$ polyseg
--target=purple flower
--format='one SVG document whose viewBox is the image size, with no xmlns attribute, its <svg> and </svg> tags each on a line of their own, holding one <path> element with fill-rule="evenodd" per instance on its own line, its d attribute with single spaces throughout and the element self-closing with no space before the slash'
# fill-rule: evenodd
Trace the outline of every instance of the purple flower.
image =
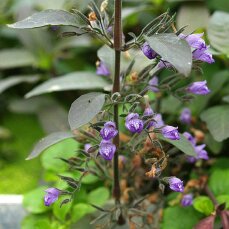
<svg viewBox="0 0 229 229">
<path fill-rule="evenodd" d="M 98 75 L 109 76 L 110 76 L 110 72 L 109 69 L 108 69 L 103 61 L 100 61 L 98 65 L 97 66 L 96 74 Z"/>
<path fill-rule="evenodd" d="M 192 156 L 187 156 L 187 161 L 190 163 L 195 163 L 197 161 L 196 157 Z"/>
<path fill-rule="evenodd" d="M 204 34 L 205 33 L 200 33 L 202 34 L 193 34 L 187 35 L 181 34 L 178 36 L 182 39 L 185 39 L 189 45 L 193 48 L 197 49 L 201 49 L 206 47 L 205 41 L 201 38 Z"/>
<path fill-rule="evenodd" d="M 203 145 L 195 146 L 195 150 L 197 154 L 197 157 L 195 158 L 200 159 L 208 160 L 209 159 L 207 151 L 204 150 L 204 149 L 206 145 L 205 144 L 201 144 Z"/>
<path fill-rule="evenodd" d="M 162 115 L 160 114 L 156 114 L 154 117 L 155 122 L 154 126 L 156 127 L 154 128 L 159 128 L 163 126 L 164 126 L 164 121 L 162 119 Z"/>
<path fill-rule="evenodd" d="M 126 118 L 126 120 L 125 125 L 128 130 L 133 133 L 141 133 L 143 129 L 144 125 L 143 121 L 140 118 L 139 120 L 139 115 L 136 113 L 130 113 Z"/>
<path fill-rule="evenodd" d="M 84 151 L 88 153 L 88 150 L 93 146 L 89 143 L 88 143 L 84 145 Z"/>
<path fill-rule="evenodd" d="M 188 108 L 184 108 L 181 113 L 180 118 L 179 118 L 182 123 L 186 124 L 190 124 L 191 122 L 191 110 Z"/>
<path fill-rule="evenodd" d="M 158 69 L 169 68 L 171 68 L 173 65 L 170 63 L 169 62 L 160 60 L 157 66 Z"/>
<path fill-rule="evenodd" d="M 213 58 L 211 53 L 208 52 L 208 50 L 209 46 L 199 49 L 197 49 L 192 53 L 193 59 L 198 60 L 209 63 L 210 64 L 215 62 Z"/>
<path fill-rule="evenodd" d="M 102 140 L 99 147 L 99 152 L 102 157 L 106 160 L 112 160 L 112 159 L 114 155 L 116 150 L 116 146 L 112 143 L 110 142 L 112 141 Z"/>
<path fill-rule="evenodd" d="M 156 58 L 157 54 L 150 46 L 146 41 L 141 48 L 141 49 L 144 54 L 148 59 L 152 59 Z"/>
<path fill-rule="evenodd" d="M 206 81 L 201 81 L 195 82 L 189 85 L 186 89 L 189 93 L 197 94 L 198 95 L 205 95 L 209 93 L 210 93 L 210 91 L 207 86 L 207 81 L 205 80 Z"/>
<path fill-rule="evenodd" d="M 148 86 L 149 84 L 149 89 L 154 92 L 159 92 L 158 85 L 158 78 L 159 77 L 155 76 L 149 81 Z"/>
<path fill-rule="evenodd" d="M 188 194 L 184 195 L 181 201 L 181 205 L 184 207 L 185 207 L 189 206 L 193 204 L 193 195 L 191 194 Z"/>
<path fill-rule="evenodd" d="M 60 194 L 60 190 L 59 190 L 55 188 L 50 188 L 46 190 L 45 189 L 46 194 L 44 198 L 44 200 L 45 206 L 49 206 L 57 200 Z"/>
<path fill-rule="evenodd" d="M 171 177 L 170 179 L 169 177 L 169 186 L 171 190 L 178 192 L 182 192 L 184 191 L 183 180 L 182 182 L 179 178 L 175 177 Z"/>
<path fill-rule="evenodd" d="M 196 143 L 196 139 L 189 133 L 187 132 L 184 132 L 183 135 L 194 147 Z"/>
<path fill-rule="evenodd" d="M 147 107 L 144 111 L 143 115 L 146 116 L 152 116 L 154 113 L 151 107 Z M 150 121 L 147 126 L 147 128 L 151 128 L 150 127 L 155 125 L 155 121 Z"/>
<path fill-rule="evenodd" d="M 103 128 L 102 128 L 100 132 L 100 136 L 105 140 L 110 140 L 110 139 L 115 137 L 118 133 L 117 129 L 116 131 L 116 126 L 114 122 L 110 121 L 109 121 L 105 123 Z"/>
<path fill-rule="evenodd" d="M 180 138 L 178 130 L 178 127 L 168 126 L 168 125 L 164 127 L 163 127 L 161 131 L 164 137 L 172 140 L 179 140 Z"/>
</svg>

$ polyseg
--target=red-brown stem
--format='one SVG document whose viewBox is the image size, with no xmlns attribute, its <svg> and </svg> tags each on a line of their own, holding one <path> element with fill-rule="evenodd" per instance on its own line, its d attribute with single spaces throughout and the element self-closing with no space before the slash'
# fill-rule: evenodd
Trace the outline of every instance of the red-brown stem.
<svg viewBox="0 0 229 229">
<path fill-rule="evenodd" d="M 114 32 L 114 38 L 115 60 L 115 72 L 114 77 L 113 88 L 112 92 L 114 93 L 116 92 L 120 92 L 120 60 L 122 44 L 122 22 L 121 18 L 122 0 L 115 0 L 115 11 Z M 114 157 L 113 164 L 114 179 L 113 188 L 113 196 L 115 200 L 116 206 L 120 206 L 120 200 L 121 194 L 119 178 L 118 156 L 119 156 L 119 144 L 120 139 L 119 134 L 114 138 L 113 142 L 116 146 L 117 149 Z M 119 119 L 118 104 L 114 105 L 114 122 L 116 123 L 117 131 L 119 128 Z M 122 213 L 119 217 L 118 222 L 120 225 L 125 223 L 125 221 L 122 215 Z"/>
</svg>

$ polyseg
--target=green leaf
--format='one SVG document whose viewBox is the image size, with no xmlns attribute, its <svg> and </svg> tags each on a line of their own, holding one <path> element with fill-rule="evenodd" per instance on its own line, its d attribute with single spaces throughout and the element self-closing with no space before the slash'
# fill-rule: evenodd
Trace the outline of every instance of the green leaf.
<svg viewBox="0 0 229 229">
<path fill-rule="evenodd" d="M 208 216 L 209 215 L 214 211 L 214 205 L 209 197 L 205 196 L 199 196 L 195 198 L 193 202 L 193 207 L 198 211 Z"/>
<path fill-rule="evenodd" d="M 229 186 L 229 169 L 215 169 L 212 173 L 209 179 L 209 186 L 212 191 L 216 196 L 221 195 L 226 195 L 228 194 Z"/>
<path fill-rule="evenodd" d="M 29 17 L 23 20 L 17 22 L 13 24 L 11 24 L 7 25 L 11 28 L 21 29 L 25 29 L 41 27 L 49 25 L 62 25 L 69 26 L 80 27 L 80 21 L 77 15 L 71 13 L 63 10 L 53 10 L 49 9 L 41 12 L 36 13 Z"/>
<path fill-rule="evenodd" d="M 82 203 L 78 203 L 80 204 L 76 204 L 73 208 L 71 218 L 72 216 L 72 221 L 75 222 L 79 220 L 86 215 L 92 212 L 93 211 L 92 207 L 88 204 Z"/>
<path fill-rule="evenodd" d="M 30 66 L 35 64 L 35 59 L 30 52 L 27 51 L 22 49 L 5 49 L 0 52 L 0 69 L 7 69 L 21 67 Z"/>
<path fill-rule="evenodd" d="M 17 76 L 11 76 L 7 78 L 0 80 L 0 94 L 9 88 L 21 83 L 34 83 L 38 81 L 40 77 L 39 75 L 31 75 L 23 76 L 19 75 Z"/>
<path fill-rule="evenodd" d="M 55 172 L 59 172 L 58 173 L 66 171 L 68 169 L 68 165 L 66 163 L 59 159 L 60 157 L 68 159 L 69 158 L 76 155 L 76 151 L 79 147 L 79 143 L 72 139 L 66 139 L 54 145 L 45 150 L 42 155 L 41 160 L 43 167 L 48 170 Z"/>
<path fill-rule="evenodd" d="M 229 34 L 229 14 L 228 12 L 224 12 L 216 11 L 212 16 L 209 22 L 208 31 L 208 36 L 210 43 L 214 48 L 222 53 L 227 55 L 229 58 L 229 44 L 228 40 Z"/>
<path fill-rule="evenodd" d="M 87 185 L 93 184 L 99 181 L 99 180 L 98 176 L 96 176 L 92 174 L 88 174 L 85 176 L 84 177 L 82 181 L 82 184 L 89 184 Z"/>
<path fill-rule="evenodd" d="M 226 209 L 229 209 L 229 195 L 220 195 L 216 197 L 216 198 L 220 205 L 221 204 L 226 203 Z"/>
<path fill-rule="evenodd" d="M 70 212 L 72 204 L 72 202 L 70 202 L 66 204 L 63 204 L 60 208 L 60 204 L 63 200 L 68 198 L 68 196 L 61 196 L 58 201 L 53 204 L 53 213 L 57 219 L 63 222 L 65 222 L 67 214 Z"/>
<path fill-rule="evenodd" d="M 180 136 L 180 140 L 171 140 L 167 138 L 166 138 L 161 134 L 159 134 L 157 135 L 159 139 L 167 142 L 178 148 L 180 150 L 187 155 L 192 156 L 196 156 L 196 153 L 193 146 L 192 145 L 181 133 Z"/>
<path fill-rule="evenodd" d="M 57 132 L 49 135 L 44 138 L 43 138 L 37 143 L 32 151 L 26 159 L 27 160 L 28 160 L 32 159 L 36 157 L 45 150 L 51 146 L 57 143 L 66 139 L 73 138 L 74 138 L 74 135 L 72 133 L 68 132 Z"/>
<path fill-rule="evenodd" d="M 221 152 L 223 145 L 223 143 L 222 142 L 218 142 L 213 138 L 211 134 L 207 133 L 209 134 L 205 134 L 205 136 L 204 141 L 211 151 L 215 154 L 219 154 Z"/>
<path fill-rule="evenodd" d="M 50 208 L 49 208 L 44 205 L 44 202 L 45 190 L 48 188 L 43 186 L 44 187 L 40 187 L 25 194 L 23 200 L 23 205 L 27 211 L 28 211 L 35 214 L 42 213 L 50 210 Z"/>
<path fill-rule="evenodd" d="M 208 128 L 215 140 L 220 142 L 228 138 L 229 136 L 229 118 L 228 120 L 229 114 L 229 105 L 222 105 L 220 106 L 216 106 L 208 109 L 202 113 L 201 114 L 200 118 L 205 122 L 206 122 Z"/>
<path fill-rule="evenodd" d="M 108 189 L 104 187 L 99 187 L 101 188 L 98 188 L 92 191 L 88 194 L 88 203 L 93 204 L 99 206 L 101 206 L 105 204 L 109 198 L 110 194 L 110 193 Z"/>
<path fill-rule="evenodd" d="M 184 208 L 177 206 L 173 207 L 169 207 L 164 210 L 163 216 L 162 229 L 182 229 L 186 228 L 189 229 L 193 228 L 196 223 L 197 225 L 197 223 L 202 216 L 198 212 L 193 209 L 193 207 L 186 207 Z"/>
<path fill-rule="evenodd" d="M 156 34 L 150 37 L 145 37 L 146 41 L 149 43 L 151 48 L 160 55 L 163 59 L 163 60 L 167 61 L 173 65 L 180 73 L 185 75 L 186 77 L 190 74 L 192 66 L 192 55 L 191 48 L 186 41 L 171 33 L 166 33 L 164 34 Z"/>
<path fill-rule="evenodd" d="M 31 228 L 38 229 L 50 229 L 50 221 L 48 217 L 47 216 L 39 215 L 29 215 L 25 217 L 22 222 L 22 229 L 33 229 Z"/>
<path fill-rule="evenodd" d="M 69 111 L 68 118 L 69 123 L 72 130 L 76 129 L 86 124 L 92 120 L 101 110 L 104 104 L 105 100 L 105 94 L 100 93 L 96 92 L 90 92 L 92 93 L 85 94 L 81 96 L 73 102 Z"/>
<path fill-rule="evenodd" d="M 25 97 L 28 98 L 46 93 L 56 92 L 56 91 L 77 90 L 81 90 L 98 89 L 102 89 L 110 84 L 107 80 L 102 77 L 98 76 L 94 73 L 90 72 L 74 72 L 68 74 L 64 76 L 56 77 L 58 78 L 51 79 L 36 87 L 31 91 L 27 93 Z"/>
</svg>

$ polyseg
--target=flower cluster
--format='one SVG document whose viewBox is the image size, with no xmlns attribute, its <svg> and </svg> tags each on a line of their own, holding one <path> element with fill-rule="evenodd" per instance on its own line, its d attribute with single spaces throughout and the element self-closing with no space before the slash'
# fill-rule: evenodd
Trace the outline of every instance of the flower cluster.
<svg viewBox="0 0 229 229">
<path fill-rule="evenodd" d="M 118 130 L 116 129 L 116 125 L 114 122 L 110 121 L 109 121 L 105 123 L 103 128 L 100 131 L 100 135 L 102 138 L 102 140 L 99 146 L 99 152 L 102 157 L 106 160 L 112 160 L 112 159 L 114 155 L 116 150 L 116 146 L 111 142 L 112 138 L 113 138 L 118 134 Z"/>
<path fill-rule="evenodd" d="M 195 139 L 190 133 L 186 132 L 182 134 L 186 137 L 186 138 L 193 146 L 195 150 L 196 154 L 195 158 L 194 156 L 188 156 L 188 159 L 187 157 L 188 162 L 193 163 L 200 159 L 207 160 L 209 159 L 207 151 L 205 150 L 204 149 L 206 145 L 205 144 L 197 145 L 196 146 L 196 141 Z"/>
</svg>

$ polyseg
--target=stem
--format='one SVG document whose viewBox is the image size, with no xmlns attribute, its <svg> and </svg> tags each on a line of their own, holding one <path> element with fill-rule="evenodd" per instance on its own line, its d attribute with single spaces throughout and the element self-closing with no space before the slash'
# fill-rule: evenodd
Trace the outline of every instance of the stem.
<svg viewBox="0 0 229 229">
<path fill-rule="evenodd" d="M 115 0 L 115 11 L 114 32 L 114 38 L 115 60 L 115 71 L 113 87 L 112 93 L 119 92 L 120 92 L 120 60 L 122 44 L 122 27 L 121 18 L 122 0 Z M 119 152 L 119 142 L 120 138 L 118 133 L 114 139 L 113 142 L 116 146 L 117 150 L 114 156 L 113 165 L 114 178 L 113 189 L 113 196 L 115 199 L 115 201 L 117 208 L 120 204 L 120 200 L 121 194 L 119 178 L 118 158 Z M 119 130 L 119 121 L 118 104 L 114 104 L 114 121 L 116 124 L 117 130 Z M 119 217 L 119 218 L 117 223 L 120 225 L 125 223 L 125 221 L 122 215 L 122 213 Z"/>
</svg>

